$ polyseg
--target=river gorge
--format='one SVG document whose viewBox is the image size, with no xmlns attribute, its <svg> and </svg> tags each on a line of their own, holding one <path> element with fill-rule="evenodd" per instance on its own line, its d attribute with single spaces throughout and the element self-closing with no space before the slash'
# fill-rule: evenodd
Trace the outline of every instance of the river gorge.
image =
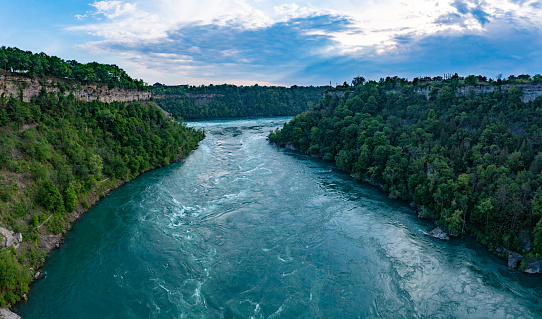
<svg viewBox="0 0 542 319">
<path fill-rule="evenodd" d="M 538 318 L 542 316 L 542 278 L 508 269 L 505 262 L 468 237 L 443 242 L 425 235 L 434 227 L 432 222 L 419 220 L 407 203 L 390 199 L 377 188 L 358 182 L 329 163 L 276 147 L 265 140 L 270 131 L 280 126 L 290 118 L 262 118 L 197 122 L 188 125 L 205 129 L 207 136 L 185 161 L 146 173 L 108 195 L 79 220 L 68 235 L 62 248 L 53 252 L 45 264 L 43 277 L 32 285 L 28 303 L 19 304 L 16 312 L 24 318 L 405 318 Z"/>
</svg>

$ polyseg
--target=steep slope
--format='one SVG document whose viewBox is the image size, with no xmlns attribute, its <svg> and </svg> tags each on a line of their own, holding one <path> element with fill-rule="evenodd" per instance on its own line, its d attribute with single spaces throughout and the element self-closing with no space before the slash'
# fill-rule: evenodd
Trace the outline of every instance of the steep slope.
<svg viewBox="0 0 542 319">
<path fill-rule="evenodd" d="M 59 245 L 63 234 L 69 230 L 72 222 L 109 191 L 132 179 L 144 171 L 163 166 L 183 158 L 192 150 L 203 137 L 204 133 L 176 123 L 151 102 L 136 102 L 148 96 L 148 92 L 124 87 L 111 87 L 102 85 L 48 77 L 34 78 L 22 73 L 6 73 L 4 77 L 4 90 L 0 102 L 0 230 L 3 240 L 0 245 L 0 306 L 9 306 L 25 297 L 31 279 L 40 277 L 39 269 L 49 251 Z M 23 83 L 19 95 L 11 94 L 9 87 L 14 80 Z M 24 91 L 35 84 L 39 86 L 39 91 Z M 87 95 L 76 95 L 86 91 Z"/>
</svg>

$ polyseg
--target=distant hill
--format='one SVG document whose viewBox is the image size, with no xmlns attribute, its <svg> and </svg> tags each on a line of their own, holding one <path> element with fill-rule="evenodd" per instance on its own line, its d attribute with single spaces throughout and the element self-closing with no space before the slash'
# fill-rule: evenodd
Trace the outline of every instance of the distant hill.
<svg viewBox="0 0 542 319">
<path fill-rule="evenodd" d="M 280 116 L 295 115 L 309 109 L 318 102 L 329 87 L 309 87 L 293 86 L 289 88 L 285 87 L 251 86 L 220 85 L 200 86 L 167 86 L 158 84 L 149 87 L 157 104 L 177 118 L 192 119 L 226 118 L 241 117 L 268 116 Z"/>
</svg>

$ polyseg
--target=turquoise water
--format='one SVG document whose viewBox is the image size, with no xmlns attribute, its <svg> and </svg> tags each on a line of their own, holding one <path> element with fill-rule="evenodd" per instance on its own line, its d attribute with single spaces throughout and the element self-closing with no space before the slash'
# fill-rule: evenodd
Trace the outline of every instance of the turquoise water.
<svg viewBox="0 0 542 319">
<path fill-rule="evenodd" d="M 76 223 L 61 249 L 54 251 L 44 266 L 45 276 L 32 286 L 28 303 L 20 305 L 17 312 L 25 318 L 402 318 L 540 318 L 542 314 L 542 278 L 507 269 L 504 261 L 496 258 L 472 240 L 462 239 L 443 242 L 424 236 L 433 224 L 418 220 L 405 203 L 388 199 L 385 194 L 374 188 L 357 182 L 327 163 L 270 145 L 266 140 L 269 131 L 282 125 L 286 118 L 270 118 L 190 123 L 206 129 L 207 137 L 186 160 L 145 174 L 108 195 Z"/>
</svg>

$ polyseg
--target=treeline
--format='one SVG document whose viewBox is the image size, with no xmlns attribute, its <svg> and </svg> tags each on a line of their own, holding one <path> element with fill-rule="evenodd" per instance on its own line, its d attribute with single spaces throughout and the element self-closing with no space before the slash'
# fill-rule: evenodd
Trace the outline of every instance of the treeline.
<svg viewBox="0 0 542 319">
<path fill-rule="evenodd" d="M 136 90 L 146 90 L 147 88 L 143 80 L 132 79 L 124 70 L 115 65 L 102 64 L 94 62 L 83 64 L 73 60 L 66 61 L 56 56 L 50 56 L 44 53 L 34 53 L 16 48 L 2 46 L 0 49 L 0 68 L 7 72 L 17 73 L 39 78 L 48 77 L 54 77 L 59 79 L 70 80 L 82 83 L 87 83 L 106 85 L 110 88 L 117 87 Z"/>
<path fill-rule="evenodd" d="M 158 83 L 150 87 L 152 93 L 160 97 L 155 99 L 156 103 L 177 118 L 188 119 L 198 119 L 267 116 L 277 116 L 296 115 L 308 109 L 318 102 L 329 87 L 305 87 L 293 86 L 289 88 L 284 87 L 250 86 L 221 85 L 199 86 L 165 86 Z"/>
<path fill-rule="evenodd" d="M 1 226 L 13 231 L 22 233 L 23 242 L 16 250 L 12 247 L 0 249 L 0 306 L 4 307 L 19 301 L 22 295 L 28 291 L 28 285 L 34 273 L 43 263 L 45 251 L 39 248 L 40 237 L 67 232 L 74 212 L 86 209 L 108 190 L 113 188 L 147 170 L 166 165 L 187 155 L 204 136 L 203 132 L 192 129 L 164 117 L 162 111 L 152 104 L 126 103 L 79 102 L 71 95 L 65 97 L 44 91 L 30 103 L 26 103 L 14 98 L 0 99 L 0 216 Z"/>
<path fill-rule="evenodd" d="M 385 81 L 361 83 L 345 91 L 330 92 L 314 108 L 295 117 L 281 129 L 270 134 L 269 139 L 281 146 L 292 146 L 311 155 L 335 162 L 338 167 L 353 174 L 356 178 L 383 187 L 390 197 L 414 202 L 419 205 L 421 216 L 434 219 L 451 234 L 470 233 L 491 250 L 502 247 L 540 259 L 542 252 L 542 98 L 528 103 L 521 103 L 522 91 L 516 87 L 502 92 L 499 86 L 492 94 L 478 95 L 472 94 L 456 95 L 454 83 L 444 83 L 433 87 L 429 99 L 417 93 L 412 81 Z"/>
<path fill-rule="evenodd" d="M 469 75 L 463 78 L 456 73 L 454 75 L 448 74 L 444 76 L 436 76 L 432 77 L 428 76 L 420 77 L 415 77 L 411 82 L 406 78 L 401 78 L 397 76 L 382 78 L 378 81 L 372 80 L 367 81 L 364 77 L 359 76 L 354 78 L 350 84 L 345 81 L 342 85 L 338 85 L 335 89 L 343 90 L 367 83 L 368 84 L 377 84 L 385 87 L 389 89 L 394 87 L 397 85 L 402 86 L 408 84 L 421 87 L 428 86 L 436 87 L 446 85 L 454 87 L 466 85 L 492 85 L 515 84 L 521 84 L 542 83 L 542 75 L 538 74 L 532 76 L 528 74 L 522 74 L 517 76 L 513 75 L 509 75 L 508 78 L 502 78 L 502 75 L 495 79 L 480 75 Z"/>
</svg>

